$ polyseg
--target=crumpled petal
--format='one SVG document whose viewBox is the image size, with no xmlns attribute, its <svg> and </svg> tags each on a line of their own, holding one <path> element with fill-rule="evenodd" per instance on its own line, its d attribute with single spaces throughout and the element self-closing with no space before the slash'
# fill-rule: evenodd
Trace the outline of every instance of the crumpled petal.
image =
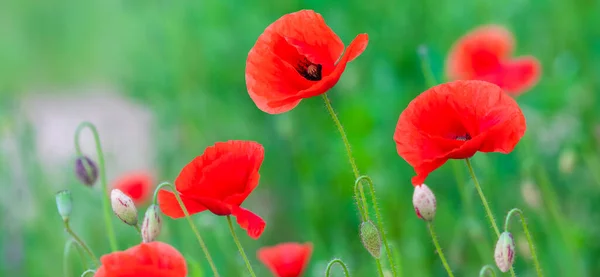
<svg viewBox="0 0 600 277">
<path fill-rule="evenodd" d="M 234 206 L 232 209 L 232 215 L 236 217 L 236 220 L 242 229 L 246 230 L 249 236 L 254 239 L 258 239 L 261 235 L 266 227 L 266 223 L 262 218 L 255 214 L 250 211 L 240 207 Z"/>
</svg>

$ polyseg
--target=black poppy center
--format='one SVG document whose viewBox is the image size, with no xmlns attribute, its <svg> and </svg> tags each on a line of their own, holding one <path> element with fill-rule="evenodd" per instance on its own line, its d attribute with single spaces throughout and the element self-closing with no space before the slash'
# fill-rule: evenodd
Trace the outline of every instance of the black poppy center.
<svg viewBox="0 0 600 277">
<path fill-rule="evenodd" d="M 297 72 L 301 75 L 306 79 L 312 81 L 318 81 L 322 79 L 322 65 L 320 64 L 316 64 L 312 63 L 305 58 L 298 62 L 298 63 L 296 67 Z"/>
<path fill-rule="evenodd" d="M 456 140 L 463 141 L 467 141 L 471 139 L 472 139 L 472 138 L 469 133 L 465 133 L 465 135 L 460 135 L 455 137 Z"/>
</svg>

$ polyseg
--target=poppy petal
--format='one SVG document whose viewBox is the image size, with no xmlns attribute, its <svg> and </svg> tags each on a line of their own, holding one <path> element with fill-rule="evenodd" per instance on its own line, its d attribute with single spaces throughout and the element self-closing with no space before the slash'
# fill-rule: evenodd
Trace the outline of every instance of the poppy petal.
<svg viewBox="0 0 600 277">
<path fill-rule="evenodd" d="M 173 247 L 163 242 L 153 242 L 149 243 L 143 243 L 130 248 L 124 251 L 114 252 L 101 257 L 101 264 L 94 276 L 97 277 L 122 277 L 135 276 L 158 277 L 183 277 L 187 275 L 187 266 L 183 255 Z"/>
<path fill-rule="evenodd" d="M 498 79 L 493 82 L 512 95 L 516 95 L 531 88 L 535 84 L 538 82 L 541 70 L 541 66 L 538 60 L 531 56 L 527 56 L 508 61 L 503 66 L 501 72 L 498 77 Z"/>
<path fill-rule="evenodd" d="M 250 211 L 243 208 L 234 206 L 232 209 L 232 215 L 236 217 L 236 220 L 242 229 L 246 230 L 249 236 L 254 239 L 258 239 L 263 232 L 266 225 L 265 221 L 260 217 Z"/>
<path fill-rule="evenodd" d="M 257 251 L 257 258 L 270 269 L 276 277 L 298 277 L 302 275 L 310 259 L 313 249 L 313 245 L 309 243 L 302 244 L 298 243 L 282 243 L 275 246 L 262 248 Z"/>
<path fill-rule="evenodd" d="M 158 203 L 161 210 L 164 214 L 172 218 L 180 218 L 185 216 L 173 192 L 162 189 L 158 192 Z M 184 204 L 190 215 L 201 212 L 208 209 L 196 200 L 192 198 L 180 194 L 181 199 Z"/>
<path fill-rule="evenodd" d="M 114 182 L 113 189 L 119 189 L 125 194 L 132 198 L 136 206 L 142 205 L 150 199 L 153 189 L 153 177 L 147 172 L 140 171 L 138 172 L 132 172 L 122 176 Z"/>
</svg>

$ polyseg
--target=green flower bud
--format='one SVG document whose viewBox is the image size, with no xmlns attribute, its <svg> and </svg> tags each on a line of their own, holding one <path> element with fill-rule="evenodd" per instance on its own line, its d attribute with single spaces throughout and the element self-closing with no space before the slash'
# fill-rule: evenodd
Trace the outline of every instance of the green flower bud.
<svg viewBox="0 0 600 277">
<path fill-rule="evenodd" d="M 361 241 L 363 245 L 370 254 L 374 257 L 378 259 L 381 255 L 381 248 L 382 244 L 380 235 L 379 231 L 375 225 L 369 220 L 368 221 L 362 222 L 360 226 L 360 235 Z"/>
<path fill-rule="evenodd" d="M 506 272 L 511 268 L 515 258 L 515 245 L 513 237 L 511 233 L 504 231 L 500 236 L 498 241 L 496 245 L 495 252 L 494 256 L 496 264 L 501 272 Z"/>
<path fill-rule="evenodd" d="M 129 225 L 133 226 L 137 225 L 138 217 L 137 210 L 132 199 L 128 196 L 118 189 L 113 189 L 111 192 L 111 204 L 114 214 L 125 223 Z"/>
<path fill-rule="evenodd" d="M 153 242 L 160 233 L 162 226 L 162 222 L 158 205 L 152 204 L 146 211 L 144 219 L 142 225 L 141 233 L 144 243 Z"/>
<path fill-rule="evenodd" d="M 72 201 L 71 192 L 68 190 L 64 190 L 60 191 L 55 195 L 57 207 L 58 211 L 62 218 L 64 222 L 68 221 L 70 214 L 71 216 L 72 208 Z"/>
</svg>

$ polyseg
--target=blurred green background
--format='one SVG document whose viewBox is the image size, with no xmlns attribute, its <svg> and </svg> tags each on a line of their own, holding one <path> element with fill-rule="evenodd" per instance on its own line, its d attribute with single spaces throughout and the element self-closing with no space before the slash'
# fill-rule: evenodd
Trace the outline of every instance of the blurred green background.
<svg viewBox="0 0 600 277">
<path fill-rule="evenodd" d="M 599 157 L 600 109 L 600 0 L 555 1 L 526 0 L 402 1 L 219 1 L 7 0 L 0 2 L 0 201 L 0 276 L 63 276 L 63 248 L 67 238 L 55 207 L 54 192 L 68 187 L 74 196 L 73 229 L 83 237 L 98 256 L 110 252 L 102 220 L 100 190 L 79 185 L 73 174 L 73 133 L 78 123 L 87 119 L 97 124 L 105 147 L 110 181 L 128 169 L 149 169 L 158 181 L 173 180 L 186 163 L 216 141 L 243 139 L 261 142 L 267 149 L 259 186 L 243 205 L 264 217 L 268 225 L 264 235 L 256 242 L 237 229 L 258 276 L 271 276 L 255 256 L 257 248 L 287 241 L 313 242 L 314 252 L 305 276 L 322 276 L 327 262 L 337 256 L 349 265 L 353 276 L 376 276 L 375 264 L 358 240 L 359 219 L 352 200 L 353 177 L 340 138 L 320 98 L 307 99 L 291 112 L 272 116 L 258 110 L 246 92 L 244 74 L 246 55 L 266 26 L 284 14 L 302 9 L 316 9 L 347 45 L 357 33 L 369 33 L 369 48 L 348 66 L 339 83 L 328 93 L 349 136 L 361 172 L 373 177 L 386 226 L 402 276 L 442 276 L 446 274 L 429 238 L 425 223 L 416 217 L 412 205 L 411 167 L 397 155 L 392 137 L 397 119 L 407 103 L 426 88 L 416 49 L 427 46 L 436 80 L 442 80 L 445 55 L 455 39 L 480 24 L 499 23 L 513 31 L 517 40 L 516 55 L 531 54 L 541 59 L 543 74 L 539 84 L 517 99 L 529 121 L 527 134 L 511 155 L 477 154 L 472 162 L 500 225 L 509 209 L 519 206 L 527 216 L 545 276 L 600 276 L 600 162 Z M 439 202 L 435 226 L 455 276 L 476 276 L 483 265 L 492 263 L 495 240 L 463 161 L 450 161 L 427 179 Z M 223 276 L 245 276 L 245 269 L 230 236 L 225 218 L 203 213 L 194 217 Z M 172 244 L 187 257 L 191 276 L 210 276 L 210 270 L 185 220 L 167 219 L 159 240 Z M 536 276 L 520 225 L 515 221 L 510 227 L 517 241 L 516 273 L 520 276 Z M 135 231 L 113 218 L 121 250 L 140 242 Z M 68 258 L 68 276 L 78 276 L 84 270 L 74 252 Z M 132 103 L 133 109 L 110 101 Z M 94 158 L 93 147 L 83 149 Z"/>
</svg>

